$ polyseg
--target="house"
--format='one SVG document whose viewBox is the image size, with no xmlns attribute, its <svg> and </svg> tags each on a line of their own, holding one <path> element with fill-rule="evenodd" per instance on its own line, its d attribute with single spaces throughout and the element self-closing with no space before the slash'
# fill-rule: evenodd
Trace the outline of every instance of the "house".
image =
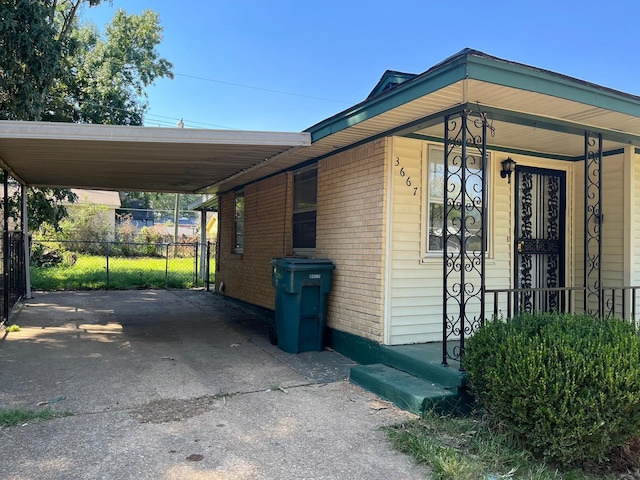
<svg viewBox="0 0 640 480">
<path fill-rule="evenodd" d="M 374 347 L 438 343 L 444 365 L 460 358 L 466 338 L 492 315 L 508 316 L 518 310 L 552 309 L 636 317 L 637 301 L 634 289 L 640 278 L 640 97 L 556 73 L 465 49 L 418 75 L 387 71 L 364 101 L 309 128 L 312 145 L 281 154 L 216 185 L 219 228 L 216 282 L 228 296 L 269 309 L 274 309 L 271 259 L 289 255 L 330 259 L 335 265 L 332 288 L 328 297 L 327 344 L 357 360 Z"/>
<path fill-rule="evenodd" d="M 199 193 L 214 196 L 201 207 L 217 211 L 216 288 L 230 297 L 268 309 L 275 307 L 271 260 L 290 255 L 330 260 L 335 266 L 327 304 L 326 344 L 359 362 L 374 365 L 368 370 L 352 370 L 351 378 L 365 384 L 364 376 L 391 378 L 386 358 L 403 355 L 399 371 L 416 376 L 406 356 L 437 352 L 428 378 L 416 388 L 422 391 L 435 382 L 444 387 L 433 394 L 444 397 L 462 381 L 455 368 L 464 351 L 464 341 L 491 316 L 510 316 L 517 311 L 560 310 L 619 316 L 637 322 L 640 259 L 640 97 L 556 73 L 466 49 L 417 75 L 388 70 L 363 101 L 299 133 L 199 130 L 0 121 L 0 154 L 4 170 L 24 185 Z M 410 400 L 417 411 L 424 407 L 424 401 Z M 9 301 L 5 298 L 2 317 L 7 319 Z"/>
<path fill-rule="evenodd" d="M 69 212 L 86 205 L 97 205 L 105 208 L 104 215 L 105 222 L 108 222 L 112 235 L 115 235 L 116 223 L 116 210 L 121 207 L 120 198 L 118 192 L 98 190 L 71 188 L 71 191 L 75 194 L 77 198 L 75 202 L 65 202 L 63 203 Z"/>
</svg>

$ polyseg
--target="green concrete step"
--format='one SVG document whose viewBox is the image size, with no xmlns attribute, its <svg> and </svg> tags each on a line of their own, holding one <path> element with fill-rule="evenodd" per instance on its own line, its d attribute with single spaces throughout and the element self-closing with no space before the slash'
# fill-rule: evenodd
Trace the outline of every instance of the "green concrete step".
<svg viewBox="0 0 640 480">
<path fill-rule="evenodd" d="M 392 366 L 395 368 L 411 374 L 430 383 L 434 383 L 453 390 L 457 390 L 466 385 L 467 375 L 461 371 L 459 362 L 450 360 L 448 366 L 442 366 L 442 351 L 441 343 L 423 344 L 392 346 L 382 346 L 381 363 Z"/>
<path fill-rule="evenodd" d="M 437 411 L 448 412 L 454 409 L 459 400 L 457 389 L 452 390 L 422 379 L 410 374 L 383 364 L 357 365 L 351 368 L 351 374 L 350 378 L 352 382 L 392 402 L 400 408 L 419 415 L 432 408 Z"/>
</svg>

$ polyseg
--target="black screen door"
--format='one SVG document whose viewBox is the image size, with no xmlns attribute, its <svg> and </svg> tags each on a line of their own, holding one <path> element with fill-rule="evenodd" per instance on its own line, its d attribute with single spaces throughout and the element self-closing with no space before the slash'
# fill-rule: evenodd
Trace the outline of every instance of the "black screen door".
<svg viewBox="0 0 640 480">
<path fill-rule="evenodd" d="M 516 194 L 515 227 L 515 287 L 520 289 L 543 288 L 556 288 L 564 286 L 565 278 L 565 218 L 566 214 L 565 183 L 565 172 L 527 167 L 516 167 L 516 179 L 515 190 Z M 565 309 L 559 291 L 529 292 L 516 296 L 516 310 L 529 312 L 538 311 L 560 311 Z"/>
</svg>

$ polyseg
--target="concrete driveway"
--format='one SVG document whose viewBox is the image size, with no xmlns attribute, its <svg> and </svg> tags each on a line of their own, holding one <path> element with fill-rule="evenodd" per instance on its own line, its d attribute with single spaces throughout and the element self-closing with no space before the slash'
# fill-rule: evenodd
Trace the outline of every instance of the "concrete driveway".
<svg viewBox="0 0 640 480">
<path fill-rule="evenodd" d="M 6 334 L 0 345 L 0 408 L 50 408 L 72 412 L 72 416 L 0 429 L 0 479 L 427 479 L 427 470 L 391 448 L 380 428 L 412 417 L 346 381 L 351 361 L 332 351 L 286 354 L 268 343 L 268 318 L 215 294 L 198 291 L 125 291 L 121 292 L 36 293 L 12 319 L 22 330 Z"/>
</svg>

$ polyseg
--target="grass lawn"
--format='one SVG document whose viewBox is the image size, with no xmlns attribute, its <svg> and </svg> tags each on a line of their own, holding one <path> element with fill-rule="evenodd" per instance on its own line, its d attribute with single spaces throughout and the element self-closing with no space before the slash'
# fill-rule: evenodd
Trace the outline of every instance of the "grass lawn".
<svg viewBox="0 0 640 480">
<path fill-rule="evenodd" d="M 386 432 L 396 448 L 412 456 L 420 463 L 426 464 L 430 467 L 432 480 L 496 480 L 500 479 L 523 480 L 616 480 L 620 478 L 638 478 L 636 477 L 621 477 L 595 470 L 591 472 L 587 469 L 559 469 L 535 458 L 519 446 L 517 441 L 505 434 L 490 428 L 483 419 L 471 416 L 467 417 L 443 416 L 432 413 L 427 413 L 418 420 L 386 428 Z"/>
<path fill-rule="evenodd" d="M 109 257 L 108 276 L 106 258 L 102 256 L 75 254 L 72 264 L 66 262 L 54 267 L 30 267 L 32 288 L 39 290 L 82 290 L 105 289 L 158 288 L 188 288 L 195 287 L 195 260 L 191 258 L 175 258 L 168 261 L 164 258 L 140 257 L 131 258 L 119 257 Z M 198 280 L 198 285 L 202 287 L 202 281 Z"/>
</svg>

